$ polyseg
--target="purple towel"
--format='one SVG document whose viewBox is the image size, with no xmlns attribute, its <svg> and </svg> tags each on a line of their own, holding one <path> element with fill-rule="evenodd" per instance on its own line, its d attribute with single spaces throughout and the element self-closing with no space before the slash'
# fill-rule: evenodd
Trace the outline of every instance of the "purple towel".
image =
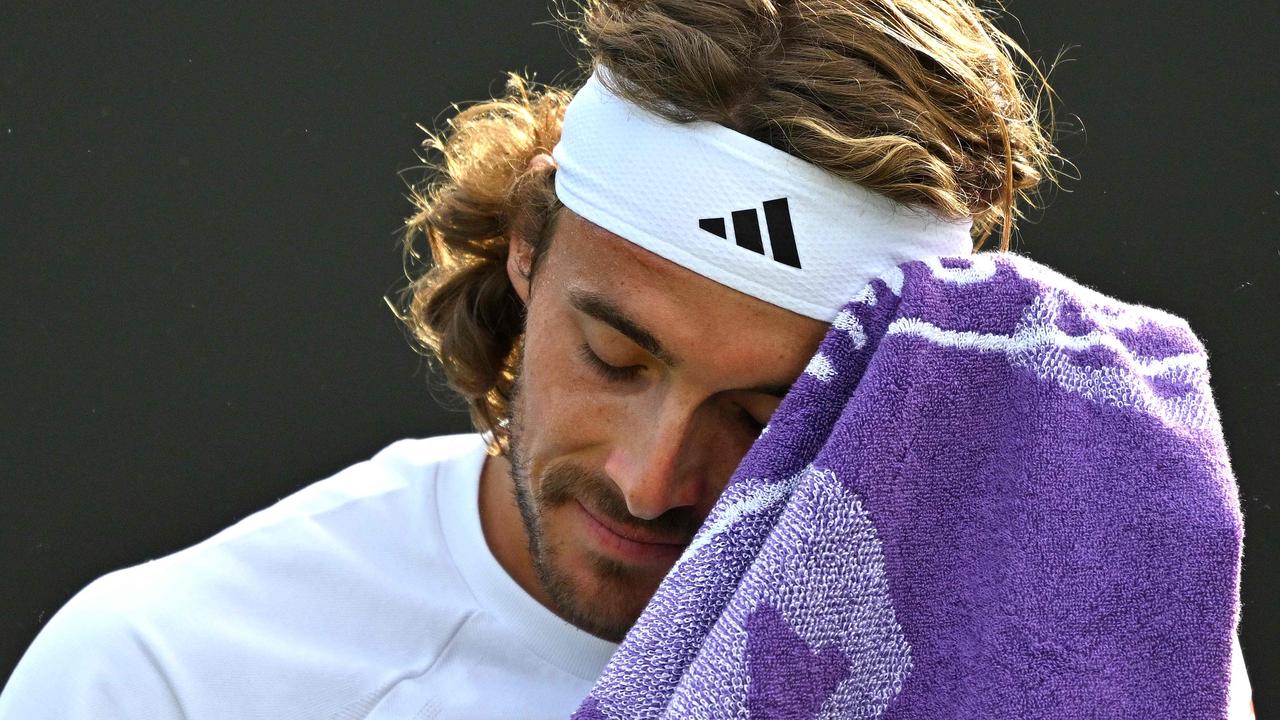
<svg viewBox="0 0 1280 720">
<path fill-rule="evenodd" d="M 573 718 L 868 718 L 937 720 L 941 718 L 1222 718 L 1226 715 L 1232 643 L 1237 623 L 1243 527 L 1238 495 L 1210 385 L 1205 348 L 1182 318 L 1108 297 L 1020 254 L 987 252 L 906 262 L 875 279 L 843 309 L 802 376 L 743 461 L 693 542 L 670 572 Z"/>
</svg>

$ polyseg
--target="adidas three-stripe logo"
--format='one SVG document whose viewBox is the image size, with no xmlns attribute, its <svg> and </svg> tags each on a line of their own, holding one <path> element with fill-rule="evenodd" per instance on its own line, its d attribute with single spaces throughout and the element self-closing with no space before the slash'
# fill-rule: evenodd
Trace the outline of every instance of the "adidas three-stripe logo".
<svg viewBox="0 0 1280 720">
<path fill-rule="evenodd" d="M 763 207 L 772 256 L 775 261 L 797 268 L 801 268 L 796 245 L 787 198 L 783 197 L 763 202 Z M 761 235 L 758 214 L 755 207 L 731 212 L 735 243 L 740 247 L 765 255 L 764 244 Z M 702 230 L 727 240 L 725 219 L 721 217 L 699 219 L 699 226 Z"/>
</svg>

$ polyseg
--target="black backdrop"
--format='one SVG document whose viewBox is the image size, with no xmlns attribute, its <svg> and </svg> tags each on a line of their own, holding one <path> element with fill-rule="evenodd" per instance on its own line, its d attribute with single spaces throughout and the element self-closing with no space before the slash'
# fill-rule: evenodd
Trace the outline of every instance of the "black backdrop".
<svg viewBox="0 0 1280 720">
<path fill-rule="evenodd" d="M 465 430 L 466 414 L 441 407 L 425 364 L 412 351 L 381 297 L 400 287 L 399 227 L 409 209 L 400 172 L 417 164 L 418 124 L 436 125 L 450 102 L 479 99 L 499 90 L 503 70 L 528 68 L 545 81 L 571 68 L 572 41 L 548 25 L 546 1 L 465 3 L 435 1 L 401 5 L 224 7 L 186 3 L 147 8 L 10 2 L 0 5 L 0 268 L 3 431 L 0 436 L 0 671 L 3 678 L 49 615 L 94 576 L 187 546 L 291 491 L 366 457 L 396 438 Z M 1016 248 L 1112 295 L 1170 310 L 1188 319 L 1210 351 L 1210 367 L 1246 514 L 1244 646 L 1260 708 L 1278 707 L 1270 679 L 1280 671 L 1277 612 L 1277 370 L 1280 186 L 1278 163 L 1280 3 L 1056 2 L 1010 1 L 1021 22 L 1003 24 L 1044 62 L 1067 50 L 1055 73 L 1064 150 L 1081 172 L 1022 233 Z"/>
</svg>

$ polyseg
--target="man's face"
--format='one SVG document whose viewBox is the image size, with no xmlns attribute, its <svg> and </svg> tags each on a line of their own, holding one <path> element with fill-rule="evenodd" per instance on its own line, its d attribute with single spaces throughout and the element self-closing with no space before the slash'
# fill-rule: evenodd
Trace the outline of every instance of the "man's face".
<svg viewBox="0 0 1280 720">
<path fill-rule="evenodd" d="M 536 573 L 556 606 L 570 621 L 600 636 L 619 642 L 707 515 L 734 470 L 791 383 L 800 374 L 826 331 L 826 325 L 732 290 L 640 248 L 564 209 L 530 284 L 518 271 L 523 243 L 513 241 L 512 282 L 527 304 L 526 332 L 510 427 L 512 475 Z"/>
</svg>

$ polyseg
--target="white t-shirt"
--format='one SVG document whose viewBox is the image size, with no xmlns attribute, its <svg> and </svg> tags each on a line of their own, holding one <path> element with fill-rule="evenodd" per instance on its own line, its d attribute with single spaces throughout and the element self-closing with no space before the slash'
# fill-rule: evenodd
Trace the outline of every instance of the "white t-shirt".
<svg viewBox="0 0 1280 720">
<path fill-rule="evenodd" d="M 46 625 L 19 664 L 0 697 L 0 720 L 171 720 L 246 719 L 419 720 L 455 718 L 567 718 L 586 695 L 616 646 L 562 621 L 517 585 L 491 554 L 481 530 L 478 507 L 479 477 L 486 451 L 479 434 L 396 441 L 371 458 L 312 485 L 186 550 L 99 578 L 70 600 Z"/>
</svg>

